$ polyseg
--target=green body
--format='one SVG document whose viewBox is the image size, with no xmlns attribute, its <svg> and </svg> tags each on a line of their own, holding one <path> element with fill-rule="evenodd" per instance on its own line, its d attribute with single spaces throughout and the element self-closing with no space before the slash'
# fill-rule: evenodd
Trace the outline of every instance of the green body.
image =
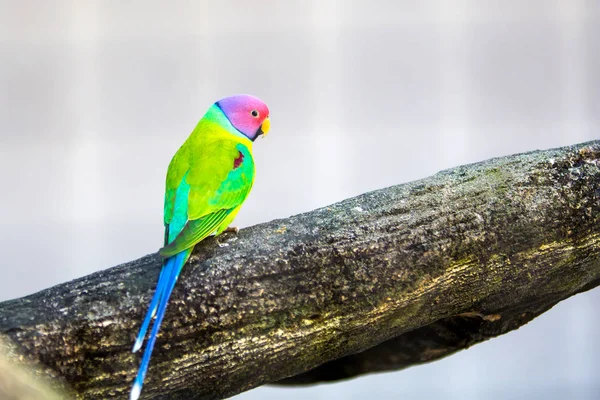
<svg viewBox="0 0 600 400">
<path fill-rule="evenodd" d="M 152 353 L 168 302 L 179 276 L 195 245 L 211 234 L 218 235 L 226 229 L 233 220 L 252 188 L 255 172 L 252 150 L 252 141 L 258 136 L 267 133 L 270 127 L 269 110 L 262 101 L 250 95 L 238 95 L 224 98 L 214 104 L 201 119 L 189 137 L 176 153 L 170 163 L 167 173 L 164 207 L 165 240 L 164 246 L 159 252 L 165 258 L 154 294 L 133 346 L 133 353 L 142 347 L 150 322 L 155 318 L 138 371 L 130 393 L 130 400 L 135 400 L 139 398 Z"/>
<path fill-rule="evenodd" d="M 199 122 L 192 133 L 174 156 L 169 166 L 167 174 L 164 208 L 165 246 L 159 252 L 164 256 L 169 257 L 191 248 L 206 237 L 214 233 L 218 235 L 231 223 L 252 188 L 255 172 L 252 151 L 252 142 L 232 126 L 219 107 L 214 104 Z"/>
</svg>

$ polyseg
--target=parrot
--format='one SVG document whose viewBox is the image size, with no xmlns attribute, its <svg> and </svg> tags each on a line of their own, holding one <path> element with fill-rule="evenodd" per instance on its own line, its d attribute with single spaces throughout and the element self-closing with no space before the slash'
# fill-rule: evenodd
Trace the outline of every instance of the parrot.
<svg viewBox="0 0 600 400">
<path fill-rule="evenodd" d="M 195 245 L 209 236 L 217 236 L 227 230 L 238 230 L 229 227 L 253 186 L 255 171 L 252 148 L 255 139 L 268 133 L 270 128 L 269 107 L 261 100 L 246 93 L 220 99 L 213 104 L 199 121 L 195 128 L 173 157 L 168 167 L 164 200 L 164 246 L 158 252 L 164 258 L 155 291 L 133 347 L 134 353 L 141 349 L 151 321 L 156 316 L 145 348 L 140 366 L 130 392 L 130 400 L 137 400 L 140 395 L 160 326 L 164 317 L 168 301 L 177 280 Z"/>
</svg>

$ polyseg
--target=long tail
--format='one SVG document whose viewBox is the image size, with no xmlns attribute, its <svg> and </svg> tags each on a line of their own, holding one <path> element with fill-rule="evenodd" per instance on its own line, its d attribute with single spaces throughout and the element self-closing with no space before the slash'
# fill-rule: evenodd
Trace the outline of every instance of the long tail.
<svg viewBox="0 0 600 400">
<path fill-rule="evenodd" d="M 167 275 L 164 271 L 168 268 L 166 263 L 161 270 L 155 291 L 154 295 L 152 299 L 144 320 L 141 326 L 132 350 L 133 353 L 137 352 L 142 346 L 150 323 L 152 319 L 155 315 L 159 302 L 161 296 L 164 291 L 165 284 Z"/>
<path fill-rule="evenodd" d="M 134 381 L 130 395 L 130 400 L 137 400 L 140 396 L 144 379 L 146 374 L 153 349 L 160 326 L 165 314 L 166 307 L 170 296 L 180 273 L 191 252 L 190 250 L 185 250 L 166 260 L 165 264 L 161 272 L 155 293 L 135 343 L 133 351 L 137 351 L 141 346 L 150 322 L 156 312 L 156 319 L 153 325 L 143 356 L 141 364 L 138 371 L 138 374 Z"/>
</svg>

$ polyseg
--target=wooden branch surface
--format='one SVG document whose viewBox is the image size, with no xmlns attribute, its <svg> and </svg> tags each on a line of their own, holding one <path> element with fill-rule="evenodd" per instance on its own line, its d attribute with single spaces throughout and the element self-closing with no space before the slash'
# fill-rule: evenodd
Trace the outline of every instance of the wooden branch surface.
<svg viewBox="0 0 600 400">
<path fill-rule="evenodd" d="M 427 179 L 372 192 L 312 212 L 251 227 L 220 240 L 228 246 L 219 248 L 212 238 L 199 245 L 182 274 L 171 299 L 142 395 L 146 399 L 222 399 L 265 383 L 296 384 L 340 379 L 375 371 L 399 369 L 442 357 L 481 341 L 518 328 L 563 299 L 600 285 L 600 141 L 579 145 L 500 158 L 443 171 Z M 141 357 L 129 351 L 153 292 L 162 260 L 155 254 L 19 299 L 0 303 L 0 332 L 15 350 L 28 356 L 11 358 L 14 363 L 37 366 L 39 375 L 51 379 L 55 386 L 70 390 L 80 399 L 126 398 Z"/>
</svg>

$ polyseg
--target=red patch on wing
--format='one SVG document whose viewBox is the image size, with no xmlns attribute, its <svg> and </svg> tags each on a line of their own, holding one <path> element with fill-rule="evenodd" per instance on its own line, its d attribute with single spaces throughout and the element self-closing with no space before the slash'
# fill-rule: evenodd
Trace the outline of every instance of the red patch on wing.
<svg viewBox="0 0 600 400">
<path fill-rule="evenodd" d="M 233 169 L 237 169 L 242 163 L 244 159 L 244 155 L 240 152 L 238 150 L 238 157 L 234 160 Z"/>
</svg>

